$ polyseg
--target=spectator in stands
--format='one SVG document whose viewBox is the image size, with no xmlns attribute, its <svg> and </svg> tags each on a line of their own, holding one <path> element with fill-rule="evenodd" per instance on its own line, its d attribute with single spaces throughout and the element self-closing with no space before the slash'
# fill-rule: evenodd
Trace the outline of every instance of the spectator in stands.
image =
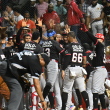
<svg viewBox="0 0 110 110">
<path fill-rule="evenodd" d="M 56 34 L 62 34 L 64 32 L 61 30 L 61 26 L 60 23 L 57 23 L 55 26 L 55 30 Z"/>
<path fill-rule="evenodd" d="M 77 36 L 78 27 L 80 24 L 80 17 L 83 24 L 84 22 L 85 24 L 85 19 L 83 18 L 83 14 L 82 13 L 79 9 L 77 5 L 74 1 L 74 0 L 73 1 L 69 0 L 67 0 L 66 3 L 68 6 L 69 4 L 68 9 L 68 25 L 72 27 L 71 28 L 70 30 L 75 32 L 76 37 L 78 42 L 80 43 L 80 41 L 78 37 Z M 73 13 L 74 13 L 74 14 L 73 15 Z"/>
<path fill-rule="evenodd" d="M 30 30 L 28 26 L 22 28 L 22 32 L 20 36 L 20 39 L 23 39 L 23 37 L 25 34 L 29 34 L 32 38 L 32 33 L 31 35 Z"/>
<path fill-rule="evenodd" d="M 50 0 L 50 4 L 51 2 L 52 4 L 54 5 L 52 6 L 57 5 L 57 0 Z"/>
<path fill-rule="evenodd" d="M 88 7 L 87 12 L 87 23 L 86 24 L 88 28 L 89 29 L 88 25 L 89 27 L 89 22 L 91 25 L 93 35 L 96 35 L 96 33 L 102 33 L 103 35 L 103 16 L 104 18 L 103 6 L 102 5 L 97 3 L 99 1 L 97 0 L 92 0 L 92 4 Z M 91 24 L 89 21 L 90 21 L 91 18 Z"/>
<path fill-rule="evenodd" d="M 80 10 L 85 14 L 83 14 L 85 21 L 86 19 L 87 13 L 87 9 L 89 5 L 86 3 L 86 0 L 81 0 L 81 4 L 78 6 L 80 6 Z"/>
<path fill-rule="evenodd" d="M 62 37 L 61 34 L 56 34 L 56 40 L 58 43 L 61 39 L 62 41 Z"/>
<path fill-rule="evenodd" d="M 48 39 L 47 34 L 47 28 L 46 24 L 43 24 L 42 27 L 42 39 L 40 40 L 40 44 L 41 44 L 46 40 Z"/>
<path fill-rule="evenodd" d="M 13 9 L 15 17 L 16 16 L 17 16 L 16 20 L 14 22 L 17 26 L 17 22 L 25 18 L 20 14 L 20 8 L 18 7 L 14 7 Z"/>
<path fill-rule="evenodd" d="M 31 34 L 32 33 L 36 31 L 36 27 L 35 23 L 31 20 L 30 19 L 30 15 L 28 11 L 25 11 L 24 15 L 24 19 L 20 20 L 17 24 L 17 33 L 18 31 L 22 26 L 22 23 L 25 23 L 24 20 L 26 20 L 26 23 L 30 30 Z"/>
<path fill-rule="evenodd" d="M 15 19 L 11 18 L 11 19 L 15 25 L 14 27 L 15 29 L 14 28 L 14 33 L 13 33 L 15 36 L 16 32 L 16 26 L 19 21 L 25 18 L 20 14 L 20 8 L 19 7 L 15 7 L 13 8 L 14 14 L 16 17 Z"/>
<path fill-rule="evenodd" d="M 33 14 L 34 10 L 35 12 L 36 0 L 30 0 L 30 17 L 31 19 L 34 18 L 34 12 Z"/>
<path fill-rule="evenodd" d="M 13 36 L 14 28 L 14 24 L 11 20 L 10 18 L 13 18 L 14 20 L 14 14 L 12 8 L 13 8 L 12 4 L 8 3 L 10 4 L 7 4 L 5 14 L 4 12 L 4 16 L 3 19 L 4 17 L 3 23 L 3 27 L 9 26 L 8 27 L 7 31 L 8 35 L 9 36 Z"/>
<path fill-rule="evenodd" d="M 36 3 L 35 10 L 35 19 L 40 18 L 42 14 L 44 14 L 48 7 L 48 3 L 44 2 L 44 0 L 39 0 L 39 3 Z"/>
<path fill-rule="evenodd" d="M 13 46 L 14 42 L 13 44 L 13 37 L 9 37 L 8 40 L 7 45 L 6 43 L 6 47 L 8 47 Z"/>
<path fill-rule="evenodd" d="M 105 28 L 105 32 L 108 33 L 108 31 L 109 31 L 109 39 L 110 37 L 110 1 L 108 0 L 106 0 L 106 5 L 103 10 L 105 15 L 104 20 L 105 25 L 104 23 Z M 109 30 L 108 30 L 108 26 L 109 28 Z"/>
<path fill-rule="evenodd" d="M 57 5 L 54 6 L 54 11 L 56 11 L 60 18 L 60 22 L 63 22 L 65 17 L 66 17 L 67 11 L 63 5 L 62 2 L 64 0 L 57 0 Z"/>
<path fill-rule="evenodd" d="M 46 24 L 48 29 L 52 29 L 52 28 L 55 28 L 53 27 L 54 25 L 53 24 L 60 23 L 60 19 L 57 13 L 56 13 L 56 11 L 53 10 L 53 4 L 50 3 L 48 6 L 48 10 L 46 11 L 46 13 L 43 14 L 40 19 L 42 19 L 42 21 L 44 24 Z M 52 25 L 51 24 L 52 24 Z"/>
<path fill-rule="evenodd" d="M 50 3 L 50 0 L 44 0 L 45 2 Z"/>
<path fill-rule="evenodd" d="M 70 26 L 67 25 L 69 24 L 66 24 L 64 30 L 65 33 L 69 33 L 70 31 Z"/>
</svg>

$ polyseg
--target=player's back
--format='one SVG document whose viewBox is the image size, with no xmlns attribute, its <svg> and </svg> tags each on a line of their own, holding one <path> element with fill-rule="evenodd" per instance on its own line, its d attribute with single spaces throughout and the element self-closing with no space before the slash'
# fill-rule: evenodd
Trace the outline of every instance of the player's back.
<svg viewBox="0 0 110 110">
<path fill-rule="evenodd" d="M 9 47 L 5 47 L 5 49 L 2 49 L 3 52 L 6 58 L 8 58 L 18 53 L 18 48 L 13 47 L 15 46 L 11 46 Z"/>
<path fill-rule="evenodd" d="M 64 50 L 57 41 L 51 40 L 50 39 L 48 40 L 43 42 L 42 46 L 44 51 L 44 53 L 45 53 L 51 58 L 49 59 L 54 59 L 58 60 L 59 56 L 59 53 L 62 53 Z"/>
<path fill-rule="evenodd" d="M 9 70 L 13 70 L 11 71 L 17 79 L 18 77 L 19 79 L 19 74 L 20 76 L 26 74 L 24 73 L 29 73 L 33 74 L 37 72 L 36 71 L 39 73 L 42 72 L 38 70 L 42 70 L 42 68 L 40 64 L 38 56 L 32 52 L 27 50 L 23 50 L 25 51 L 20 52 L 13 56 L 8 59 L 7 61 L 10 66 L 9 67 L 13 68 Z"/>
<path fill-rule="evenodd" d="M 106 58 L 104 45 L 102 43 L 98 42 L 94 51 L 93 62 L 92 63 L 94 67 L 103 66 L 105 66 Z"/>
<path fill-rule="evenodd" d="M 41 53 L 43 53 L 43 48 L 37 43 L 33 41 L 31 41 L 24 44 L 24 50 L 28 50 L 32 51 L 36 54 Z"/>
<path fill-rule="evenodd" d="M 82 66 L 83 58 L 84 55 L 85 57 L 85 52 L 82 46 L 78 43 L 70 43 L 68 47 L 65 52 L 67 54 L 65 55 L 71 54 L 71 59 L 69 63 L 69 65 L 76 66 Z"/>
</svg>

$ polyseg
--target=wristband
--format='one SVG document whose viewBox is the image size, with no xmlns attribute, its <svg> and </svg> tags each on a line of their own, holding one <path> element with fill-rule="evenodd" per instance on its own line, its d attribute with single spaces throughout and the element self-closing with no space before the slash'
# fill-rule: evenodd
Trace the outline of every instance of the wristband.
<svg viewBox="0 0 110 110">
<path fill-rule="evenodd" d="M 45 101 L 41 101 L 39 102 L 43 102 Z"/>
</svg>

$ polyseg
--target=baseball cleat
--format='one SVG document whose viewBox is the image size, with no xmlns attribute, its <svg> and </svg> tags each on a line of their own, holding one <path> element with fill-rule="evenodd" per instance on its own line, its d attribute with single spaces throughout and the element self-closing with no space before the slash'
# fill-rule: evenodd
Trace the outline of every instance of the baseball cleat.
<svg viewBox="0 0 110 110">
<path fill-rule="evenodd" d="M 83 110 L 83 108 L 78 108 L 78 110 Z"/>
<path fill-rule="evenodd" d="M 75 108 L 75 105 L 72 105 L 70 108 L 70 110 L 75 110 L 76 106 Z"/>
</svg>

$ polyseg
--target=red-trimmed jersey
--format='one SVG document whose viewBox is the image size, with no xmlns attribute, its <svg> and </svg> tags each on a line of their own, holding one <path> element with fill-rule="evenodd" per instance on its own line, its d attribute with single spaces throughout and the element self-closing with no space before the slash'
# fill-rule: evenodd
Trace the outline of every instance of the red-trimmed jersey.
<svg viewBox="0 0 110 110">
<path fill-rule="evenodd" d="M 105 66 L 106 60 L 106 56 L 105 49 L 103 44 L 97 40 L 96 47 L 94 53 L 93 60 L 92 65 L 93 63 L 93 67 L 101 66 Z"/>
<path fill-rule="evenodd" d="M 89 77 L 92 70 L 93 72 L 92 60 L 93 62 L 93 52 L 89 50 L 87 52 L 86 50 L 86 55 L 87 59 L 86 66 L 87 75 L 87 79 L 89 79 Z"/>
<path fill-rule="evenodd" d="M 44 51 L 44 53 L 45 53 L 51 58 L 49 59 L 54 59 L 58 61 L 59 57 L 59 53 L 63 54 L 64 56 L 64 52 L 65 50 L 61 47 L 63 46 L 59 46 L 61 45 L 56 41 L 52 40 L 49 39 L 49 40 L 43 42 L 42 46 Z"/>
<path fill-rule="evenodd" d="M 83 66 L 82 65 L 83 61 L 83 57 L 86 57 L 86 54 L 84 48 L 78 43 L 76 43 L 72 42 L 74 43 L 70 43 L 68 47 L 65 51 L 65 56 L 69 55 L 71 56 L 69 63 L 69 65 Z M 67 57 L 65 57 L 65 58 L 66 58 Z"/>
<path fill-rule="evenodd" d="M 93 67 L 104 66 L 105 66 L 106 61 L 106 57 L 104 45 L 99 41 L 98 40 L 95 36 L 93 36 L 88 30 L 86 33 L 90 39 L 94 42 L 95 46 L 96 46 L 94 51 L 93 62 L 92 61 Z"/>
</svg>

